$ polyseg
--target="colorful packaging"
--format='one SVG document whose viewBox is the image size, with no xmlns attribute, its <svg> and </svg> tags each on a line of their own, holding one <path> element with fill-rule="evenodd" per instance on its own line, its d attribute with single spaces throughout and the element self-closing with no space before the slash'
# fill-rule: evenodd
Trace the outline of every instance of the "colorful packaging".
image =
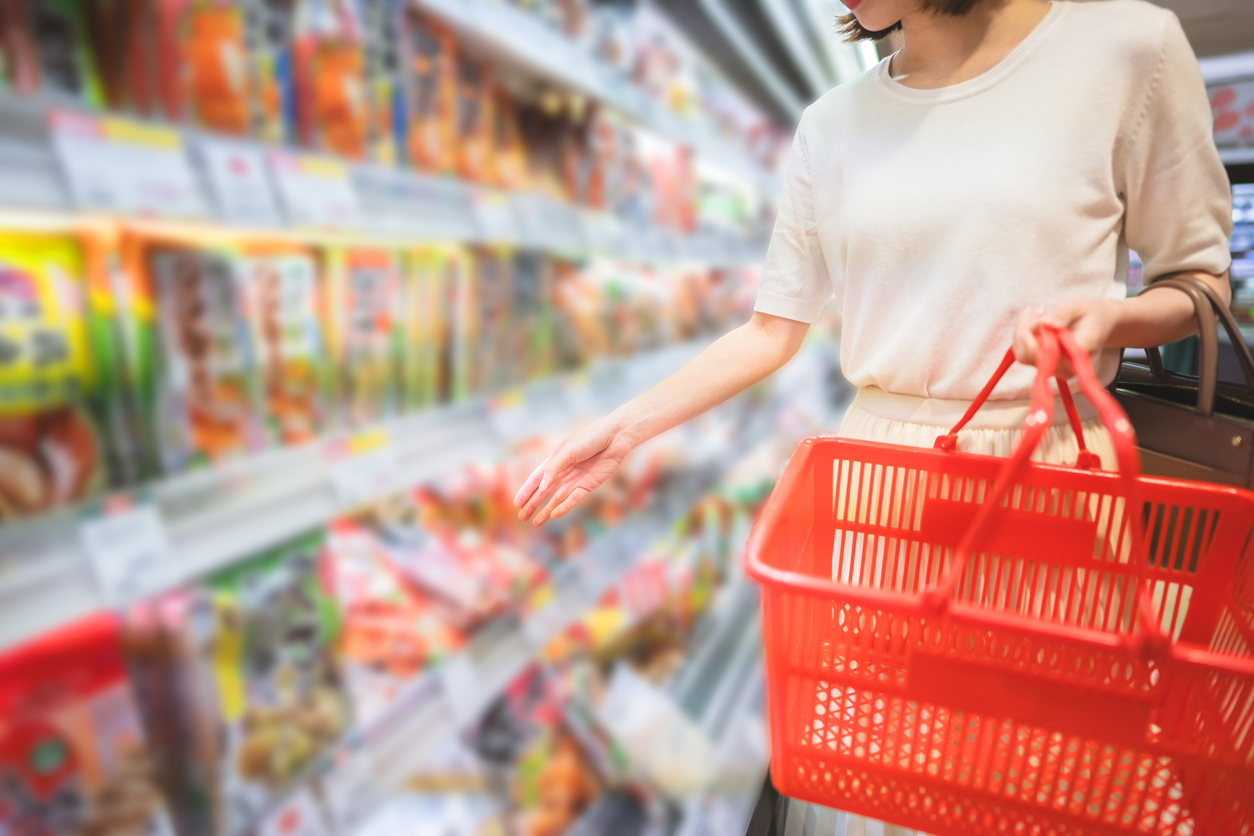
<svg viewBox="0 0 1254 836">
<path fill-rule="evenodd" d="M 249 24 L 246 28 L 248 65 L 251 83 L 251 106 L 254 135 L 262 141 L 277 144 L 286 143 L 294 137 L 296 120 L 292 48 L 292 38 L 296 0 L 246 0 Z"/>
<path fill-rule="evenodd" d="M 26 836 L 173 836 L 157 784 L 122 657 L 119 626 L 112 614 L 88 617 L 0 655 L 0 833 Z"/>
<path fill-rule="evenodd" d="M 413 250 L 408 255 L 406 268 L 402 334 L 401 385 L 404 408 L 408 410 L 424 409 L 448 400 L 450 396 L 451 337 L 453 328 L 455 297 L 461 274 L 467 269 L 467 251 L 455 246 L 430 246 Z"/>
<path fill-rule="evenodd" d="M 489 158 L 493 168 L 491 182 L 498 187 L 511 190 L 523 190 L 528 186 L 526 153 L 519 127 L 519 116 L 512 97 L 506 90 L 498 86 L 492 92 L 491 124 L 490 133 L 491 145 Z"/>
<path fill-rule="evenodd" d="M 250 334 L 250 343 L 260 385 L 267 439 L 282 445 L 298 445 L 312 440 L 320 434 L 328 422 L 330 373 L 326 361 L 326 349 L 321 312 L 324 285 L 320 262 L 313 250 L 299 245 L 276 244 L 249 244 L 241 247 L 235 267 Z"/>
<path fill-rule="evenodd" d="M 372 531 L 354 521 L 342 521 L 331 526 L 327 544 L 329 568 L 336 597 L 343 612 L 344 624 L 341 646 L 343 676 L 359 723 L 368 724 L 392 704 L 405 685 L 422 671 L 462 645 L 465 637 L 451 626 L 446 609 L 408 584 L 391 564 Z"/>
<path fill-rule="evenodd" d="M 514 359 L 509 356 L 512 291 L 514 272 L 514 249 L 502 246 L 474 247 L 471 275 L 466 285 L 469 292 L 466 302 L 459 312 L 463 318 L 457 330 L 457 378 L 460 394 L 477 394 L 498 389 L 512 383 Z"/>
<path fill-rule="evenodd" d="M 399 149 L 405 143 L 406 105 L 404 87 L 401 76 L 400 42 L 397 33 L 403 13 L 403 0 L 356 0 L 359 18 L 362 22 L 365 54 L 365 89 L 368 102 L 369 119 L 368 138 L 368 159 L 386 165 L 395 165 L 401 156 Z"/>
<path fill-rule="evenodd" d="M 489 67 L 465 54 L 458 54 L 456 58 L 456 77 L 455 168 L 458 175 L 466 179 L 478 182 L 488 182 L 492 172 L 492 150 L 493 104 L 491 71 Z"/>
<path fill-rule="evenodd" d="M 318 533 L 287 543 L 245 564 L 227 569 L 204 584 L 213 605 L 215 631 L 207 646 L 223 734 L 220 762 L 208 766 L 215 775 L 226 818 L 219 832 L 234 832 L 263 812 L 292 781 L 350 727 L 349 702 L 341 683 L 337 650 L 343 622 L 323 567 L 324 534 Z"/>
<path fill-rule="evenodd" d="M 366 158 L 370 124 L 369 99 L 365 86 L 366 58 L 360 23 L 350 0 L 304 0 L 297 8 L 293 52 L 294 58 L 297 126 L 300 142 L 308 148 L 352 159 Z"/>
<path fill-rule="evenodd" d="M 84 229 L 76 233 L 0 232 L 0 522 L 37 514 L 87 499 L 127 473 L 118 434 L 119 358 L 109 303 L 109 235 L 104 231 Z"/>
<path fill-rule="evenodd" d="M 409 162 L 418 169 L 433 173 L 447 173 L 454 169 L 456 96 L 456 40 L 449 29 L 416 9 L 406 7 L 401 22 L 402 73 L 406 106 L 404 127 L 406 152 Z"/>
<path fill-rule="evenodd" d="M 135 235 L 127 237 L 125 255 L 130 286 L 128 311 L 135 336 L 127 342 L 133 347 L 128 363 L 155 470 L 173 474 L 227 459 L 264 447 L 264 434 L 248 326 L 230 249 L 210 242 L 170 241 Z"/>
<path fill-rule="evenodd" d="M 347 427 L 359 427 L 379 420 L 393 413 L 396 408 L 400 330 L 395 325 L 394 311 L 398 309 L 402 267 L 400 255 L 393 251 L 369 248 L 338 248 L 329 253 L 329 284 L 325 311 L 329 352 L 334 369 L 334 395 L 340 422 Z"/>
<path fill-rule="evenodd" d="M 25 0 L 30 23 L 30 31 L 38 57 L 38 85 L 46 93 L 70 98 L 92 107 L 100 107 L 104 101 L 101 80 L 96 59 L 91 48 L 85 5 L 81 0 Z"/>
</svg>

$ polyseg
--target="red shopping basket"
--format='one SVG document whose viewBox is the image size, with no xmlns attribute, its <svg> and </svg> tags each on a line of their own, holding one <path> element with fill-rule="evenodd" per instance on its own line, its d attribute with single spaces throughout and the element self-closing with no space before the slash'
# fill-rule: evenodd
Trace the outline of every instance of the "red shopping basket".
<svg viewBox="0 0 1254 836">
<path fill-rule="evenodd" d="M 954 438 L 1013 361 L 1011 353 L 961 423 L 932 450 L 829 437 L 802 441 L 751 536 L 747 572 L 762 585 L 773 782 L 787 795 L 937 834 L 1254 834 L 1254 494 L 1237 489 L 1140 476 L 1132 428 L 1066 330 L 1044 330 L 1039 337 L 1041 360 L 1022 442 L 1009 460 L 954 452 Z M 1114 441 L 1120 472 L 1091 471 L 1067 386 L 1059 386 L 1081 449 L 1080 468 L 1029 463 L 1052 414 L 1051 377 L 1064 350 Z"/>
</svg>

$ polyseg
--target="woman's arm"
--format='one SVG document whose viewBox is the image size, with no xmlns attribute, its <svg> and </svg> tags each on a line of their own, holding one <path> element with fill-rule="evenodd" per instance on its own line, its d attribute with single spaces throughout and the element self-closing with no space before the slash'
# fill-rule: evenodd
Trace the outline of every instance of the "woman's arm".
<svg viewBox="0 0 1254 836">
<path fill-rule="evenodd" d="M 550 518 L 563 516 L 613 473 L 631 450 L 653 437 L 708 410 L 770 375 L 795 355 L 809 329 L 809 324 L 758 312 L 749 322 L 723 336 L 670 378 L 569 437 L 531 475 L 513 499 L 521 520 L 531 519 L 537 527 Z"/>
<path fill-rule="evenodd" d="M 1016 360 L 1034 366 L 1036 359 L 1035 329 L 1046 323 L 1069 328 L 1079 344 L 1093 355 L 1105 347 L 1131 347 L 1142 348 L 1165 345 L 1193 334 L 1197 330 L 1194 307 L 1190 299 L 1182 292 L 1142 293 L 1128 299 L 1103 299 L 1084 297 L 1068 300 L 1048 311 L 1038 309 L 1025 312 L 1016 325 L 1014 343 Z M 1210 285 L 1227 305 L 1232 300 L 1227 273 L 1218 276 L 1199 271 L 1190 271 L 1173 275 L 1194 277 Z M 1070 377 L 1071 369 L 1063 368 L 1064 376 Z"/>
</svg>

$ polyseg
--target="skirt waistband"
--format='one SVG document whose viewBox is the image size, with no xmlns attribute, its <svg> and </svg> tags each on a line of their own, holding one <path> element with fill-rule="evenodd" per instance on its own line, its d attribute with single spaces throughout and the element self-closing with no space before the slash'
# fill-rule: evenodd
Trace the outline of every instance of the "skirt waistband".
<svg viewBox="0 0 1254 836">
<path fill-rule="evenodd" d="M 891 393 L 873 386 L 865 386 L 858 390 L 854 402 L 863 411 L 884 419 L 949 429 L 959 421 L 970 405 L 971 401 L 938 399 Z M 976 413 L 967 426 L 972 429 L 1023 429 L 1031 402 L 1027 399 L 988 400 Z M 1096 419 L 1096 411 L 1081 393 L 1072 393 L 1081 421 Z M 1066 424 L 1067 418 L 1060 398 L 1055 396 L 1051 424 Z"/>
</svg>

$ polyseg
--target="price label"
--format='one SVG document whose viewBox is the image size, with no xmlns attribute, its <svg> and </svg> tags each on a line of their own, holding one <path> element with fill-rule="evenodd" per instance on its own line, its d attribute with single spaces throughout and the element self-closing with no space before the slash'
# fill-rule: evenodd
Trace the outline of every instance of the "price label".
<svg viewBox="0 0 1254 836">
<path fill-rule="evenodd" d="M 326 158 L 274 151 L 269 154 L 269 162 L 286 216 L 292 225 L 328 228 L 343 228 L 357 224 L 360 218 L 359 205 L 348 167 L 340 162 Z"/>
<path fill-rule="evenodd" d="M 458 726 L 464 726 L 474 720 L 484 695 L 480 693 L 480 681 L 473 662 L 468 653 L 462 652 L 449 657 L 438 669 L 442 688 L 448 705 Z"/>
<path fill-rule="evenodd" d="M 327 824 L 312 793 L 306 788 L 300 788 L 264 819 L 258 828 L 258 836 L 332 836 Z"/>
<path fill-rule="evenodd" d="M 78 208 L 124 213 L 185 217 L 205 216 L 209 211 L 187 158 L 181 135 L 176 130 L 118 118 L 93 116 L 65 110 L 51 110 L 47 119 L 54 147 Z"/>
<path fill-rule="evenodd" d="M 219 214 L 225 220 L 241 224 L 274 226 L 280 222 L 280 212 L 266 165 L 263 150 L 244 143 L 212 138 L 202 138 L 196 145 L 210 184 Z"/>
<path fill-rule="evenodd" d="M 86 520 L 81 525 L 79 534 L 93 566 L 99 586 L 105 598 L 111 605 L 122 606 L 156 593 L 163 589 L 170 551 L 169 542 L 162 519 L 156 508 L 149 505 L 128 505 L 107 510 L 100 516 Z"/>
<path fill-rule="evenodd" d="M 380 429 L 334 442 L 327 447 L 325 455 L 333 488 L 342 507 L 350 509 L 364 505 L 403 486 L 402 475 L 389 434 Z"/>
<path fill-rule="evenodd" d="M 519 220 L 512 201 L 507 194 L 498 191 L 478 189 L 472 192 L 471 197 L 480 239 L 486 242 L 497 243 L 512 243 L 520 240 L 521 234 Z"/>
</svg>

